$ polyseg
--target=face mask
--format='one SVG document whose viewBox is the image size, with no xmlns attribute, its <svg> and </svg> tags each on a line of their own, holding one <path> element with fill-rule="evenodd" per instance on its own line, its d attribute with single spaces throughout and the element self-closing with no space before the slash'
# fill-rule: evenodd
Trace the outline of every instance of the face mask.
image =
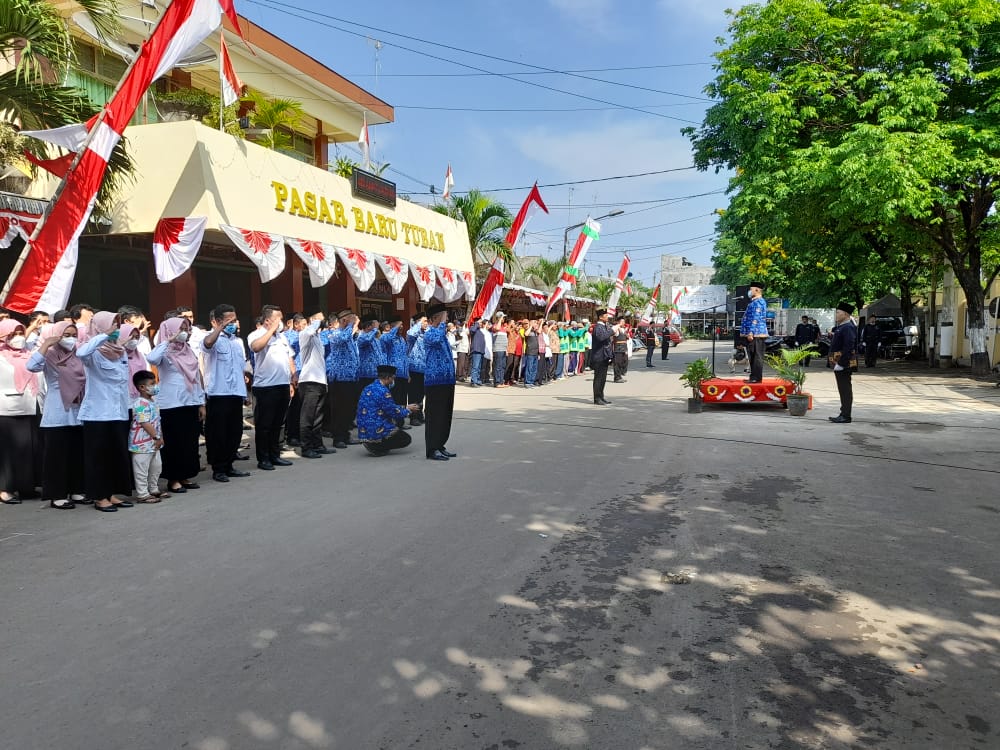
<svg viewBox="0 0 1000 750">
<path fill-rule="evenodd" d="M 22 335 L 12 336 L 8 341 L 8 347 L 19 350 L 24 348 L 26 341 L 26 337 Z"/>
<path fill-rule="evenodd" d="M 69 337 L 67 338 L 61 338 L 59 342 L 60 346 L 69 351 L 72 351 L 76 346 L 77 338 L 73 337 Z"/>
<path fill-rule="evenodd" d="M 138 340 L 131 339 L 126 342 L 124 346 L 126 349 L 131 351 L 136 349 L 139 344 Z"/>
<path fill-rule="evenodd" d="M 120 334 L 119 330 L 115 330 L 108 334 L 108 340 L 112 342 L 117 342 Z"/>
<path fill-rule="evenodd" d="M 160 392 L 160 384 L 154 384 L 148 387 L 148 393 L 152 396 L 157 396 Z"/>
<path fill-rule="evenodd" d="M 752 291 L 748 291 L 747 293 L 747 297 L 752 299 L 753 298 L 753 294 Z"/>
<path fill-rule="evenodd" d="M 224 327 L 223 331 L 228 335 L 232 336 L 237 333 L 237 327 L 235 323 L 229 323 Z"/>
<path fill-rule="evenodd" d="M 177 334 L 175 341 L 178 343 L 184 343 L 188 341 L 189 335 L 187 331 L 182 331 Z"/>
</svg>

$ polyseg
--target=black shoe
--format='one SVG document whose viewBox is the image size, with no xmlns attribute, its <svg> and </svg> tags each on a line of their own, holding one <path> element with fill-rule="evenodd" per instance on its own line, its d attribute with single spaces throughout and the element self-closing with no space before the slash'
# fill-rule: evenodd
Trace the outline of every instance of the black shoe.
<svg viewBox="0 0 1000 750">
<path fill-rule="evenodd" d="M 112 505 L 117 508 L 129 508 L 134 507 L 134 503 L 128 500 L 122 500 L 118 502 L 112 502 Z"/>
<path fill-rule="evenodd" d="M 234 456 L 234 460 L 243 461 L 247 461 L 251 458 L 247 455 L 237 453 L 235 457 Z"/>
<path fill-rule="evenodd" d="M 656 365 L 649 364 L 647 365 L 645 365 L 649 368 L 654 368 L 655 366 Z"/>
<path fill-rule="evenodd" d="M 838 417 L 829 417 L 829 419 L 832 423 L 843 424 L 851 423 L 852 419 L 849 417 L 845 417 L 841 415 L 836 416 Z"/>
<path fill-rule="evenodd" d="M 259 469 L 267 471 L 272 471 L 276 469 L 271 462 L 265 461 L 259 461 L 257 465 Z"/>
<path fill-rule="evenodd" d="M 346 442 L 339 440 L 334 443 L 334 447 L 337 449 L 345 449 L 348 447 Z"/>
<path fill-rule="evenodd" d="M 200 489 L 200 485 L 195 482 L 182 482 L 182 486 L 187 490 L 195 490 Z"/>
<path fill-rule="evenodd" d="M 231 469 L 224 472 L 225 476 L 232 478 L 240 478 L 247 477 L 251 476 L 250 472 L 239 471 L 234 469 Z"/>
<path fill-rule="evenodd" d="M 288 439 L 285 444 L 289 447 L 301 447 L 302 445 L 301 440 L 297 439 Z"/>
<path fill-rule="evenodd" d="M 442 454 L 449 458 L 453 458 L 457 457 L 457 453 L 451 452 L 446 449 L 447 448 L 443 448 L 439 450 Z"/>
<path fill-rule="evenodd" d="M 212 476 L 213 480 L 217 482 L 229 483 L 230 479 L 225 472 L 214 472 Z"/>
<path fill-rule="evenodd" d="M 179 486 L 175 488 L 168 485 L 168 489 L 166 490 L 174 494 L 184 494 L 188 491 L 183 485 L 179 485 Z"/>
<path fill-rule="evenodd" d="M 106 506 L 101 506 L 94 504 L 94 508 L 102 512 L 117 512 L 118 508 L 113 504 Z"/>
<path fill-rule="evenodd" d="M 277 458 L 272 458 L 271 463 L 274 466 L 280 466 L 284 467 L 293 465 L 293 462 L 279 457 Z"/>
<path fill-rule="evenodd" d="M 301 458 L 314 459 L 322 458 L 323 454 L 319 453 L 318 451 L 312 450 L 304 450 L 301 454 Z"/>
<path fill-rule="evenodd" d="M 59 500 L 54 500 L 50 501 L 50 507 L 56 509 L 73 509 L 76 507 L 74 501 L 67 499 L 61 499 Z"/>
<path fill-rule="evenodd" d="M 20 498 L 16 495 L 12 495 L 9 499 L 0 499 L 0 503 L 7 504 L 21 504 L 22 502 Z"/>
<path fill-rule="evenodd" d="M 327 455 L 336 454 L 338 451 L 334 448 L 321 447 L 323 448 L 316 449 L 316 452 L 322 455 Z"/>
<path fill-rule="evenodd" d="M 439 450 L 433 452 L 434 453 L 427 456 L 427 460 L 446 461 L 450 459 L 445 455 Z"/>
</svg>

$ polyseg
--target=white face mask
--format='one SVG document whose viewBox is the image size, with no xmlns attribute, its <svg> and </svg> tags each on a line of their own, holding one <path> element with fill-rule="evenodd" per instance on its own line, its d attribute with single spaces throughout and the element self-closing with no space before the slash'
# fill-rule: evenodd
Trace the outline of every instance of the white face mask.
<svg viewBox="0 0 1000 750">
<path fill-rule="evenodd" d="M 131 351 L 136 349 L 139 345 L 139 341 L 134 339 L 130 339 L 124 345 L 126 349 Z"/>
<path fill-rule="evenodd" d="M 26 337 L 22 335 L 12 336 L 8 341 L 8 347 L 19 350 L 24 348 L 26 341 Z"/>
<path fill-rule="evenodd" d="M 177 334 L 175 341 L 179 343 L 183 343 L 187 342 L 189 337 L 189 333 L 185 331 L 182 331 Z"/>
<path fill-rule="evenodd" d="M 73 337 L 68 337 L 66 338 L 61 338 L 59 342 L 60 346 L 67 350 L 72 351 L 76 346 L 77 338 Z"/>
</svg>

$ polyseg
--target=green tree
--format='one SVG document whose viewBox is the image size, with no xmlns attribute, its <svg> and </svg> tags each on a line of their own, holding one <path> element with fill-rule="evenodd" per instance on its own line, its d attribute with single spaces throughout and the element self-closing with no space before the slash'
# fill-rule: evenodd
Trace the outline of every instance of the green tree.
<svg viewBox="0 0 1000 750">
<path fill-rule="evenodd" d="M 516 267 L 518 261 L 504 239 L 512 223 L 512 214 L 500 201 L 473 188 L 463 195 L 457 195 L 448 203 L 433 206 L 435 211 L 466 223 L 470 245 L 478 262 L 491 264 L 500 256 L 509 266 Z"/>
<path fill-rule="evenodd" d="M 248 115 L 253 128 L 266 131 L 256 139 L 260 145 L 273 150 L 291 149 L 292 145 L 292 138 L 290 133 L 299 127 L 303 116 L 303 108 L 301 102 L 285 98 L 269 98 L 255 91 L 250 91 L 246 98 L 253 103 L 253 109 Z"/>
<path fill-rule="evenodd" d="M 540 257 L 529 266 L 524 269 L 525 274 L 533 277 L 543 285 L 548 288 L 553 288 L 560 278 L 565 267 L 564 263 L 559 260 L 552 260 Z"/>
<path fill-rule="evenodd" d="M 923 239 L 886 255 L 888 268 L 898 270 L 895 258 L 923 261 L 930 245 L 948 261 L 967 298 L 973 365 L 978 372 L 989 368 L 985 343 L 984 290 L 1000 271 L 1000 229 L 993 210 L 1000 183 L 1000 4 L 992 0 L 774 0 L 746 6 L 732 15 L 730 45 L 716 54 L 718 75 L 707 90 L 717 101 L 698 130 L 688 129 L 699 168 L 733 169 L 731 211 L 744 225 L 723 251 L 751 248 L 775 237 L 799 256 L 840 271 L 848 280 L 885 243 L 898 243 L 905 227 Z"/>
<path fill-rule="evenodd" d="M 607 305 L 611 295 L 615 288 L 615 279 L 604 277 L 599 277 L 588 281 L 581 287 L 581 295 L 597 299 L 602 305 Z"/>
</svg>

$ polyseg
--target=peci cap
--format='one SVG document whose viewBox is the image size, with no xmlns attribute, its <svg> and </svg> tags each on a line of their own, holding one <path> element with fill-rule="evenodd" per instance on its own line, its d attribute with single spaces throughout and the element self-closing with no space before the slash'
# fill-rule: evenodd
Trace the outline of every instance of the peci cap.
<svg viewBox="0 0 1000 750">
<path fill-rule="evenodd" d="M 766 289 L 765 283 L 761 281 L 751 281 L 749 284 L 750 287 L 755 287 L 763 291 Z"/>
<path fill-rule="evenodd" d="M 340 311 L 337 315 L 338 320 L 351 315 L 356 314 L 350 309 L 345 309 Z"/>
<path fill-rule="evenodd" d="M 360 324 L 361 327 L 366 327 L 371 324 L 377 322 L 377 318 L 370 315 L 366 315 L 365 317 L 361 319 Z"/>
<path fill-rule="evenodd" d="M 378 377 L 395 376 L 397 371 L 396 367 L 389 365 L 379 365 L 377 368 Z"/>
<path fill-rule="evenodd" d="M 597 309 L 595 313 L 595 317 L 600 317 L 608 313 L 609 312 L 605 309 Z"/>
<path fill-rule="evenodd" d="M 844 312 L 851 316 L 855 312 L 855 307 L 849 303 L 843 302 L 837 305 L 836 309 Z"/>
<path fill-rule="evenodd" d="M 388 318 L 386 322 L 391 323 L 389 324 L 401 323 L 403 319 L 399 314 L 394 314 Z"/>
</svg>

